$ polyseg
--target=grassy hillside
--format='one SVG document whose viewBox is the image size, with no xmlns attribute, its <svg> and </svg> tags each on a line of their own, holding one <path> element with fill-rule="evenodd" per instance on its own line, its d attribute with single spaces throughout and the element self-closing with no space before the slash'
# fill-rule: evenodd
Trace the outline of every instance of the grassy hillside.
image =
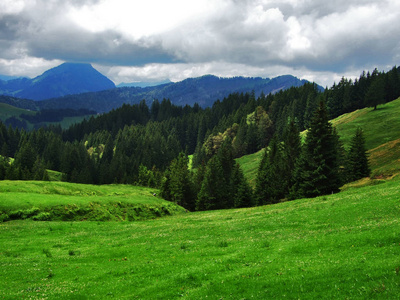
<svg viewBox="0 0 400 300">
<path fill-rule="evenodd" d="M 400 98 L 394 101 L 381 105 L 379 105 L 377 110 L 373 110 L 373 108 L 365 108 L 351 113 L 345 114 L 333 120 L 332 123 L 337 129 L 342 141 L 343 141 L 345 146 L 348 146 L 351 139 L 357 127 L 363 128 L 366 141 L 366 147 L 370 150 L 386 143 L 400 138 Z"/>
<path fill-rule="evenodd" d="M 20 117 L 21 114 L 30 115 L 34 115 L 38 112 L 15 107 L 11 105 L 4 103 L 0 103 L 0 121 L 4 122 L 11 117 L 15 117 L 20 120 L 26 122 L 29 130 L 33 129 L 35 125 L 28 121 L 21 118 Z M 64 129 L 68 129 L 71 125 L 82 122 L 86 118 L 88 118 L 92 115 L 85 115 L 87 116 L 67 117 L 63 118 L 62 122 L 49 122 L 41 123 L 42 126 L 47 125 L 51 125 L 51 124 L 55 125 L 59 124 Z"/>
<path fill-rule="evenodd" d="M 240 164 L 240 165 L 247 179 L 251 185 L 251 186 L 255 186 L 255 182 L 257 175 L 260 162 L 264 153 L 264 149 L 263 149 L 253 154 L 247 155 L 246 155 L 235 160 Z"/>
<path fill-rule="evenodd" d="M 127 221 L 140 220 L 184 212 L 184 209 L 176 205 L 153 196 L 153 192 L 158 194 L 157 190 L 147 188 L 121 185 L 97 186 L 60 182 L 16 181 L 0 181 L 0 221 L 18 219 L 78 221 L 82 220 L 103 221 L 113 220 L 120 221 Z"/>
<path fill-rule="evenodd" d="M 4 103 L 0 103 L 0 120 L 4 122 L 6 120 L 11 117 L 18 117 L 22 114 L 25 114 L 34 115 L 36 112 L 23 109 L 12 106 Z"/>
<path fill-rule="evenodd" d="M 366 140 L 366 147 L 368 150 L 369 158 L 372 171 L 371 177 L 383 178 L 387 178 L 400 173 L 400 98 L 387 104 L 379 105 L 377 111 L 372 108 L 366 108 L 342 115 L 331 121 L 336 128 L 345 147 L 348 148 L 351 140 L 357 128 L 360 127 L 364 130 L 364 136 Z M 255 154 L 247 155 L 236 160 L 240 163 L 247 179 L 254 185 L 259 163 L 262 157 L 263 149 Z"/>
<path fill-rule="evenodd" d="M 38 222 L 16 220 L 0 224 L 0 298 L 11 299 L 178 299 L 317 299 L 397 299 L 400 292 L 400 227 L 399 178 L 379 185 L 373 185 L 357 189 L 351 188 L 339 194 L 310 199 L 306 199 L 255 208 L 192 213 L 141 222 Z M 88 188 L 78 185 L 76 191 L 82 194 L 95 192 L 99 195 L 84 198 L 120 199 L 124 196 L 111 195 L 113 187 Z M 8 186 L 9 193 L 22 195 L 29 190 L 37 191 L 43 189 L 31 182 L 29 186 L 18 188 Z M 67 186 L 55 185 L 53 193 L 57 191 L 73 199 L 72 191 Z M 114 192 L 129 193 L 124 187 L 114 187 Z M 39 201 L 38 197 L 22 201 L 31 202 Z"/>
</svg>

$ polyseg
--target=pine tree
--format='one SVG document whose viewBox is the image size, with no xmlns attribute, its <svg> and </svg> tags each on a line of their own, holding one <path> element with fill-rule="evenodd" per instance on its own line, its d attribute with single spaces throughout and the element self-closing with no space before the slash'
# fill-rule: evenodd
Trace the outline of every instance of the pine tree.
<svg viewBox="0 0 400 300">
<path fill-rule="evenodd" d="M 225 208 L 224 204 L 226 196 L 230 197 L 229 196 L 229 186 L 227 186 L 224 177 L 224 172 L 219 160 L 215 155 L 209 160 L 207 164 L 206 169 L 202 183 L 201 188 L 197 196 L 196 206 L 196 210 L 207 210 L 220 209 Z M 225 194 L 228 192 L 228 195 Z"/>
<path fill-rule="evenodd" d="M 374 110 L 376 110 L 378 104 L 381 104 L 385 102 L 385 92 L 384 77 L 380 75 L 377 74 L 379 73 L 375 70 L 372 76 L 372 82 L 368 89 L 366 94 L 365 97 L 365 105 L 369 107 L 374 107 Z"/>
<path fill-rule="evenodd" d="M 188 168 L 188 159 L 182 151 L 177 158 L 173 160 L 170 166 L 169 179 L 169 186 L 168 188 L 170 196 L 170 200 L 184 207 L 189 210 L 193 211 L 195 208 L 195 199 L 193 191 L 192 182 L 192 176 Z"/>
<path fill-rule="evenodd" d="M 340 181 L 337 150 L 337 145 L 333 133 L 332 126 L 329 121 L 325 105 L 322 101 L 315 113 L 302 150 L 295 172 L 295 182 L 291 196 L 296 198 L 305 197 L 313 197 L 334 192 L 338 192 L 341 183 Z"/>
<path fill-rule="evenodd" d="M 301 151 L 301 141 L 300 134 L 295 122 L 291 120 L 284 130 L 283 137 L 283 164 L 285 164 L 285 178 L 284 180 L 286 184 L 285 189 L 285 193 L 286 197 L 289 194 L 290 190 L 294 183 L 294 172 L 296 167 L 297 161 L 300 155 Z"/>
<path fill-rule="evenodd" d="M 248 183 L 238 163 L 236 163 L 233 169 L 231 181 L 233 200 L 234 207 L 238 208 L 247 207 L 251 207 L 255 205 L 252 189 Z"/>
<path fill-rule="evenodd" d="M 282 146 L 275 134 L 269 144 L 268 149 L 265 150 L 263 158 L 260 164 L 256 182 L 256 195 L 259 205 L 276 203 L 285 197 L 285 190 L 287 185 L 286 178 L 286 167 L 283 160 L 283 153 Z"/>
<path fill-rule="evenodd" d="M 370 176 L 370 169 L 367 155 L 365 147 L 365 141 L 362 129 L 358 127 L 351 141 L 351 143 L 347 158 L 348 160 L 346 171 L 348 181 L 354 181 L 366 177 Z"/>
</svg>

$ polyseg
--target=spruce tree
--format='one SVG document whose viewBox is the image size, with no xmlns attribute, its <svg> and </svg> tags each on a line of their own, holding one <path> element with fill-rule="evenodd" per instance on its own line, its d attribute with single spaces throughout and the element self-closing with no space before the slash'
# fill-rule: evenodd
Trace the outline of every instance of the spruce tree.
<svg viewBox="0 0 400 300">
<path fill-rule="evenodd" d="M 252 189 L 248 183 L 238 163 L 236 163 L 233 169 L 231 180 L 232 194 L 234 207 L 238 208 L 245 207 L 251 207 L 255 205 L 254 200 L 253 193 Z"/>
<path fill-rule="evenodd" d="M 372 82 L 368 89 L 364 99 L 366 107 L 374 107 L 374 111 L 375 110 L 377 109 L 377 105 L 384 103 L 385 103 L 385 90 L 384 77 L 380 75 L 379 76 L 377 70 L 376 72 L 374 71 L 373 76 L 372 78 Z"/>
<path fill-rule="evenodd" d="M 293 120 L 285 127 L 283 135 L 283 160 L 282 164 L 284 164 L 284 171 L 285 169 L 284 175 L 282 179 L 285 184 L 284 188 L 285 196 L 289 195 L 290 189 L 294 183 L 294 172 L 296 167 L 297 161 L 300 155 L 301 151 L 301 140 L 299 131 L 296 124 Z"/>
<path fill-rule="evenodd" d="M 292 190 L 292 197 L 298 198 L 303 197 L 313 197 L 331 193 L 338 192 L 341 184 L 339 173 L 338 157 L 337 150 L 337 145 L 333 131 L 332 126 L 329 121 L 325 104 L 321 101 L 318 108 L 315 113 L 309 128 L 306 138 L 295 172 L 295 183 Z"/>
<path fill-rule="evenodd" d="M 229 186 L 227 186 L 226 181 L 224 177 L 224 173 L 223 168 L 217 156 L 213 156 L 208 162 L 206 168 L 203 181 L 199 192 L 197 196 L 196 206 L 196 210 L 207 210 L 220 209 L 225 208 L 224 206 L 225 200 L 228 195 L 229 198 Z"/>
<path fill-rule="evenodd" d="M 188 168 L 188 159 L 182 151 L 177 158 L 173 160 L 170 167 L 169 190 L 170 196 L 170 200 L 184 207 L 189 210 L 195 210 L 195 202 L 193 190 L 192 185 L 192 177 L 190 172 Z"/>
<path fill-rule="evenodd" d="M 348 158 L 347 169 L 346 167 L 347 178 L 349 182 L 354 181 L 366 177 L 370 176 L 370 169 L 367 155 L 365 147 L 365 139 L 363 134 L 363 130 L 361 128 L 357 128 L 356 132 L 351 141 L 351 143 L 347 158 Z"/>
<path fill-rule="evenodd" d="M 275 134 L 269 144 L 268 149 L 265 150 L 263 158 L 260 164 L 256 182 L 256 195 L 259 205 L 276 203 L 285 197 L 285 189 L 287 185 L 286 178 L 286 167 L 283 160 L 283 153 L 282 146 Z"/>
</svg>

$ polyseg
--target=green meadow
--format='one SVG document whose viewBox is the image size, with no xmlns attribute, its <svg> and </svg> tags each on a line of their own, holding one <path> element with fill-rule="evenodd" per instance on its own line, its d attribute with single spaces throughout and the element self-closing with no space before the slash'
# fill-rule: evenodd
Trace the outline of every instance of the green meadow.
<svg viewBox="0 0 400 300">
<path fill-rule="evenodd" d="M 30 115 L 34 115 L 37 113 L 34 111 L 32 111 L 15 107 L 4 103 L 0 103 L 0 121 L 4 122 L 11 117 L 14 117 L 22 121 L 24 120 L 19 116 L 22 114 Z M 62 122 L 46 122 L 41 125 L 60 125 L 64 129 L 68 129 L 71 125 L 82 122 L 85 118 L 90 118 L 90 114 L 89 116 L 67 117 L 63 118 Z M 25 120 L 27 123 L 28 130 L 32 130 L 35 124 L 30 123 L 30 122 Z"/>
<path fill-rule="evenodd" d="M 17 220 L 0 223 L 0 299 L 217 299 L 312 299 L 316 298 L 333 299 L 398 299 L 400 292 L 400 192 L 399 178 L 388 181 L 380 180 L 361 188 L 349 188 L 338 194 L 310 199 L 304 199 L 256 208 L 177 214 L 165 217 L 134 222 L 107 222 L 91 221 L 81 222 L 59 221 L 36 222 L 31 220 Z M 115 187 L 114 192 L 123 191 L 125 187 Z M 1 203 L 6 202 L 3 195 Z"/>
</svg>

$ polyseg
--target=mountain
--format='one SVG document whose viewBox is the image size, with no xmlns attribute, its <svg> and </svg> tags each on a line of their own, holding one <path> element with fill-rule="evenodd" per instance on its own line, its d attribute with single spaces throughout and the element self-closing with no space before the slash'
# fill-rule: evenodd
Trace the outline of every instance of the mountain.
<svg viewBox="0 0 400 300">
<path fill-rule="evenodd" d="M 192 105 L 196 103 L 203 107 L 211 107 L 216 100 L 222 100 L 230 94 L 235 93 L 244 93 L 254 91 L 256 96 L 260 95 L 262 91 L 265 94 L 274 93 L 295 86 L 301 86 L 308 82 L 289 75 L 281 76 L 271 79 L 240 77 L 226 78 L 222 78 L 211 75 L 208 75 L 196 78 L 190 78 L 176 83 L 172 83 L 151 87 L 140 88 L 138 87 L 126 87 L 118 88 L 97 92 L 65 96 L 60 98 L 48 99 L 37 103 L 39 109 L 53 109 L 68 108 L 79 109 L 83 108 L 96 111 L 100 113 L 106 112 L 119 107 L 125 104 L 134 104 L 144 100 L 149 106 L 155 98 L 161 101 L 168 98 L 175 105 Z"/>
<path fill-rule="evenodd" d="M 7 81 L 15 79 L 20 78 L 20 77 L 5 75 L 1 75 L 0 73 L 0 80 Z"/>
<path fill-rule="evenodd" d="M 155 86 L 137 87 L 124 87 L 116 88 L 112 82 L 93 68 L 90 64 L 78 64 L 66 63 L 49 70 L 34 79 L 20 78 L 8 81 L 0 81 L 0 93 L 18 98 L 38 100 L 46 99 L 32 103 L 26 100 L 20 101 L 14 98 L 0 99 L 0 101 L 12 105 L 18 103 L 18 107 L 38 110 L 43 109 L 62 109 L 69 108 L 77 110 L 83 108 L 103 113 L 119 107 L 125 104 L 134 104 L 144 100 L 150 106 L 154 99 L 162 100 L 169 99 L 174 105 L 193 105 L 197 103 L 203 107 L 211 107 L 216 100 L 222 100 L 230 94 L 235 93 L 254 92 L 257 98 L 262 92 L 266 95 L 290 88 L 304 85 L 307 81 L 288 75 L 280 76 L 273 79 L 257 77 L 237 77 L 227 78 L 208 75 L 195 78 L 190 78 L 175 83 L 169 82 Z"/>
<path fill-rule="evenodd" d="M 142 88 L 147 87 L 151 87 L 166 84 L 171 83 L 171 81 L 167 79 L 167 80 L 156 82 L 137 82 L 127 83 L 123 82 L 117 85 L 117 87 L 140 87 Z"/>
<path fill-rule="evenodd" d="M 66 95 L 76 94 L 90 92 L 95 92 L 115 88 L 115 84 L 106 77 L 93 68 L 90 64 L 72 63 L 64 63 L 43 73 L 43 74 L 33 79 L 21 78 L 5 81 L 0 80 L 0 93 L 4 95 L 8 95 L 21 98 L 36 100 L 41 100 L 65 96 Z"/>
</svg>

